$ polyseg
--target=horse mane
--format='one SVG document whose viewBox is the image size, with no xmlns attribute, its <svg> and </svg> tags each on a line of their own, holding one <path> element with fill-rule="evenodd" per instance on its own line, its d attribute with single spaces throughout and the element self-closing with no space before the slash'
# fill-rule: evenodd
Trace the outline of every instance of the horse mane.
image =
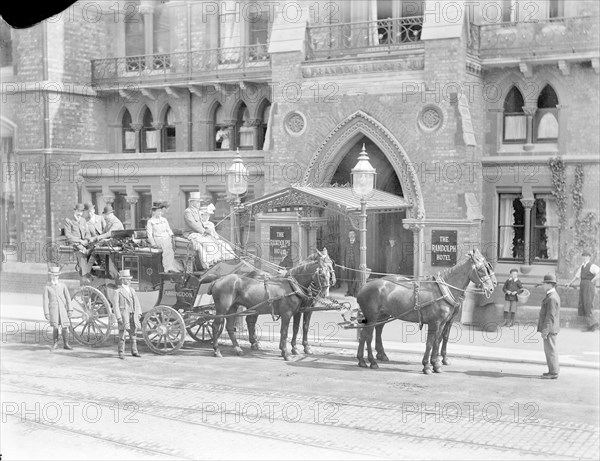
<svg viewBox="0 0 600 461">
<path fill-rule="evenodd" d="M 476 252 L 468 252 L 467 254 L 463 255 L 456 265 L 444 270 L 444 271 L 439 274 L 439 277 L 443 280 L 445 280 L 459 270 L 459 269 L 466 260 L 471 259 L 471 258 L 476 256 Z"/>
</svg>

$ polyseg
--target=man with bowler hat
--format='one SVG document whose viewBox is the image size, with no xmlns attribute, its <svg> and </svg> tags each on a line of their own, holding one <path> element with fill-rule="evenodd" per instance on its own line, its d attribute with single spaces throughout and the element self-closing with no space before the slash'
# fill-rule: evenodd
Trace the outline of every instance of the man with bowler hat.
<svg viewBox="0 0 600 461">
<path fill-rule="evenodd" d="M 129 332 L 131 343 L 131 354 L 135 357 L 141 357 L 137 348 L 137 338 L 136 336 L 138 329 L 141 329 L 140 318 L 142 314 L 140 302 L 135 291 L 130 285 L 132 278 L 130 274 L 130 270 L 122 270 L 118 273 L 121 284 L 115 292 L 113 304 L 118 323 L 119 329 L 118 358 L 124 360 L 125 343 L 125 330 Z"/>
<path fill-rule="evenodd" d="M 596 330 L 599 325 L 595 320 L 593 314 L 593 308 L 595 293 L 595 283 L 600 277 L 600 268 L 591 262 L 591 253 L 585 250 L 582 254 L 583 260 L 573 278 L 567 287 L 571 287 L 576 279 L 581 279 L 580 286 L 578 311 L 578 315 L 583 317 L 586 325 L 582 332 L 592 332 Z"/>
<path fill-rule="evenodd" d="M 559 364 L 558 353 L 556 348 L 560 322 L 560 298 L 555 288 L 557 283 L 555 275 L 551 274 L 544 275 L 542 284 L 547 295 L 542 302 L 538 323 L 538 327 L 537 331 L 541 333 L 544 345 L 544 350 L 549 371 L 541 376 L 542 379 L 557 379 L 559 374 Z"/>
</svg>

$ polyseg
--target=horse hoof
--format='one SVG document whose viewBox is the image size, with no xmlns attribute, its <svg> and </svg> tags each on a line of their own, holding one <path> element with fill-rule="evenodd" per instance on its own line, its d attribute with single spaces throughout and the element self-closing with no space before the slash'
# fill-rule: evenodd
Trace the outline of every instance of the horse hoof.
<svg viewBox="0 0 600 461">
<path fill-rule="evenodd" d="M 222 355 L 220 351 L 219 350 L 215 350 L 214 353 L 214 357 L 222 358 Z"/>
<path fill-rule="evenodd" d="M 376 356 L 377 359 L 381 361 L 389 361 L 389 360 L 388 356 L 384 353 L 378 353 Z"/>
<path fill-rule="evenodd" d="M 304 353 L 307 355 L 313 355 L 313 352 L 310 346 L 305 346 L 304 349 Z"/>
<path fill-rule="evenodd" d="M 260 347 L 258 342 L 254 343 L 252 343 L 251 346 L 251 350 L 256 350 L 256 351 L 260 350 Z"/>
<path fill-rule="evenodd" d="M 449 359 L 444 358 L 442 361 L 443 365 L 450 365 L 450 363 Z"/>
<path fill-rule="evenodd" d="M 238 356 L 242 356 L 244 355 L 243 350 L 239 347 L 237 347 L 236 346 L 235 351 L 237 355 Z"/>
<path fill-rule="evenodd" d="M 371 369 L 378 369 L 379 367 L 377 363 L 371 363 L 370 366 Z"/>
<path fill-rule="evenodd" d="M 285 361 L 291 361 L 291 359 L 289 355 L 290 354 L 286 354 L 282 356 Z"/>
<path fill-rule="evenodd" d="M 363 368 L 367 368 L 367 366 L 364 360 L 362 360 L 358 362 L 358 366 Z"/>
<path fill-rule="evenodd" d="M 429 375 L 433 372 L 432 371 L 430 367 L 424 367 L 423 372 L 424 374 Z"/>
<path fill-rule="evenodd" d="M 292 347 L 291 354 L 294 355 L 299 355 L 299 353 L 298 349 L 294 347 L 293 349 Z"/>
<path fill-rule="evenodd" d="M 441 373 L 443 372 L 441 366 L 434 366 L 433 369 L 434 372 L 437 373 Z"/>
</svg>

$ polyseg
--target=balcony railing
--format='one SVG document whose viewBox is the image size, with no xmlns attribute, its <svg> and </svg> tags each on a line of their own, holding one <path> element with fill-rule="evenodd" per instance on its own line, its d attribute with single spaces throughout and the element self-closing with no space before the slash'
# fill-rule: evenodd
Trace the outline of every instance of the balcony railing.
<svg viewBox="0 0 600 461">
<path fill-rule="evenodd" d="M 113 84 L 121 82 L 136 82 L 151 83 L 184 81 L 209 80 L 243 77 L 269 77 L 271 66 L 270 56 L 266 44 L 255 45 L 230 48 L 223 48 L 159 54 L 100 59 L 92 60 L 92 72 L 94 84 Z"/>
<path fill-rule="evenodd" d="M 313 60 L 348 57 L 366 53 L 379 52 L 391 52 L 396 50 L 414 47 L 420 39 L 423 22 L 423 17 L 407 17 L 403 18 L 390 19 L 319 26 L 310 26 L 307 30 L 307 60 Z"/>
<path fill-rule="evenodd" d="M 532 22 L 490 24 L 477 26 L 471 25 L 469 49 L 473 54 L 479 55 L 481 59 L 522 58 L 549 57 L 556 55 L 582 53 L 597 50 L 599 36 L 598 31 L 598 18 L 589 16 L 581 17 L 555 18 Z"/>
</svg>

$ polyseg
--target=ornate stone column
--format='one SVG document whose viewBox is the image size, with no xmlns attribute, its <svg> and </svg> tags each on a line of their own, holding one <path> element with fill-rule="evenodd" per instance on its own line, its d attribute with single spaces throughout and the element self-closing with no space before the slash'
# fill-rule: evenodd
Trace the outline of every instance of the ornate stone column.
<svg viewBox="0 0 600 461">
<path fill-rule="evenodd" d="M 237 142 L 238 144 L 236 133 L 237 120 L 225 120 L 224 123 L 226 124 L 228 132 L 229 132 L 229 150 L 234 151 L 237 149 Z"/>
<path fill-rule="evenodd" d="M 533 141 L 533 118 L 537 110 L 537 106 L 527 105 L 523 107 L 523 109 L 527 118 L 527 128 L 526 143 L 523 148 L 527 151 L 533 150 L 534 146 Z"/>
<path fill-rule="evenodd" d="M 134 123 L 136 124 L 131 124 L 131 129 L 133 129 L 135 133 L 135 152 L 140 154 L 141 150 L 141 141 L 140 132 L 143 126 L 141 123 Z"/>
<path fill-rule="evenodd" d="M 259 132 L 259 128 L 263 120 L 259 119 L 252 119 L 247 121 L 247 124 L 252 128 L 253 132 L 253 150 L 258 150 L 260 149 L 259 145 L 260 139 Z"/>
<path fill-rule="evenodd" d="M 164 123 L 160 122 L 154 122 L 153 124 L 152 122 L 152 127 L 156 130 L 158 134 L 157 145 L 157 152 L 163 152 L 163 138 L 162 140 L 163 133 L 163 129 L 165 125 Z"/>
<path fill-rule="evenodd" d="M 535 198 L 530 196 L 519 199 L 521 202 L 524 208 L 525 227 L 524 228 L 524 259 L 525 265 L 531 265 L 531 211 L 535 203 Z"/>
<path fill-rule="evenodd" d="M 415 221 L 403 222 L 403 228 L 413 232 L 413 246 L 414 250 L 413 259 L 413 272 L 415 277 L 419 277 L 423 275 L 424 271 L 423 267 L 424 263 L 423 259 L 424 253 L 424 232 L 425 224 Z"/>
<path fill-rule="evenodd" d="M 126 222 L 123 227 L 133 229 L 136 227 L 136 206 L 139 199 L 139 195 L 127 195 L 125 198 L 130 207 L 129 211 L 126 215 Z"/>
</svg>

